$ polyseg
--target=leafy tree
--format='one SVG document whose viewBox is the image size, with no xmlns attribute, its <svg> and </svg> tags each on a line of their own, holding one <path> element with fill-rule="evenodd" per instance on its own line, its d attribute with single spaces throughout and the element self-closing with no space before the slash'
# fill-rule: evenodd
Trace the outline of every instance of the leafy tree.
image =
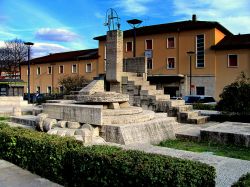
<svg viewBox="0 0 250 187">
<path fill-rule="evenodd" d="M 59 80 L 59 84 L 64 87 L 64 94 L 68 94 L 72 91 L 77 91 L 79 90 L 85 86 L 90 82 L 83 77 L 85 76 L 81 76 L 77 75 L 75 76 L 67 76 L 63 77 L 60 79 Z"/>
<path fill-rule="evenodd" d="M 220 95 L 221 100 L 218 102 L 217 109 L 224 112 L 231 113 L 239 115 L 250 115 L 250 77 L 249 79 L 243 71 L 240 76 L 236 79 L 236 81 L 225 87 Z"/>
</svg>

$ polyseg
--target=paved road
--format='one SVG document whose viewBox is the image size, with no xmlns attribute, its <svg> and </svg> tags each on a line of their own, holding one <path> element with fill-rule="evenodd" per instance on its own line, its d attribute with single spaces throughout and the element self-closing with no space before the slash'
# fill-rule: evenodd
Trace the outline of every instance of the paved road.
<svg viewBox="0 0 250 187">
<path fill-rule="evenodd" d="M 31 173 L 30 172 L 19 167 L 15 165 L 4 160 L 0 160 L 0 187 L 61 187 L 61 186 L 46 179 L 42 178 L 41 177 Z"/>
</svg>

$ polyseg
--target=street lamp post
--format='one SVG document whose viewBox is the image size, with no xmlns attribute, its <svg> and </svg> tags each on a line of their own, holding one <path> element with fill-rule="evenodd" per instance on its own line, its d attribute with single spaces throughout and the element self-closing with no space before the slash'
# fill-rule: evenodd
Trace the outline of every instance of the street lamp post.
<svg viewBox="0 0 250 187">
<path fill-rule="evenodd" d="M 136 55 L 136 27 L 137 29 L 142 22 L 141 20 L 137 19 L 133 19 L 131 20 L 127 20 L 127 24 L 128 22 L 129 24 L 133 29 L 133 57 L 137 56 Z"/>
<path fill-rule="evenodd" d="M 28 48 L 28 103 L 30 103 L 30 49 L 33 44 L 34 46 L 34 43 L 30 42 L 26 42 L 24 43 Z"/>
<path fill-rule="evenodd" d="M 192 88 L 191 90 L 192 84 L 192 55 L 196 53 L 193 51 L 188 51 L 187 53 L 189 57 L 189 61 L 190 65 L 189 63 L 190 69 L 190 75 L 189 90 L 191 96 L 192 94 L 192 90 L 191 92 Z"/>
</svg>

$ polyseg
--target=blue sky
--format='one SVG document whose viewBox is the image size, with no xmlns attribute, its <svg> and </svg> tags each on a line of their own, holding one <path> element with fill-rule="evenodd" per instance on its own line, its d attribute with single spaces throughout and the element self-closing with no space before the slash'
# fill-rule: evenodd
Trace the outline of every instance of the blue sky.
<svg viewBox="0 0 250 187">
<path fill-rule="evenodd" d="M 43 56 L 52 53 L 66 51 L 78 50 L 98 47 L 98 42 L 93 40 L 93 37 L 105 34 L 107 29 L 103 24 L 105 21 L 105 16 L 107 9 L 114 8 L 117 12 L 121 20 L 121 29 L 125 30 L 130 28 L 125 20 L 136 18 L 143 20 L 142 26 L 186 20 L 190 20 L 193 13 L 197 15 L 198 20 L 215 21 L 219 22 L 228 29 L 235 34 L 242 33 L 240 34 L 250 33 L 250 0 L 157 0 L 0 0 L 0 47 L 4 41 L 16 38 L 26 41 L 30 41 L 36 43 L 33 47 L 33 57 Z"/>
</svg>

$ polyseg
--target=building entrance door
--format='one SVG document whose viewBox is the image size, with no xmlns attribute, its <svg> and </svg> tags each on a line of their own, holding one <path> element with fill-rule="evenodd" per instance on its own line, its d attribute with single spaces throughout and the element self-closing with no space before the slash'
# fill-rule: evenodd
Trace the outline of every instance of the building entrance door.
<svg viewBox="0 0 250 187">
<path fill-rule="evenodd" d="M 171 96 L 169 97 L 178 97 L 179 95 L 179 87 L 164 87 L 164 94 L 167 94 Z"/>
</svg>

